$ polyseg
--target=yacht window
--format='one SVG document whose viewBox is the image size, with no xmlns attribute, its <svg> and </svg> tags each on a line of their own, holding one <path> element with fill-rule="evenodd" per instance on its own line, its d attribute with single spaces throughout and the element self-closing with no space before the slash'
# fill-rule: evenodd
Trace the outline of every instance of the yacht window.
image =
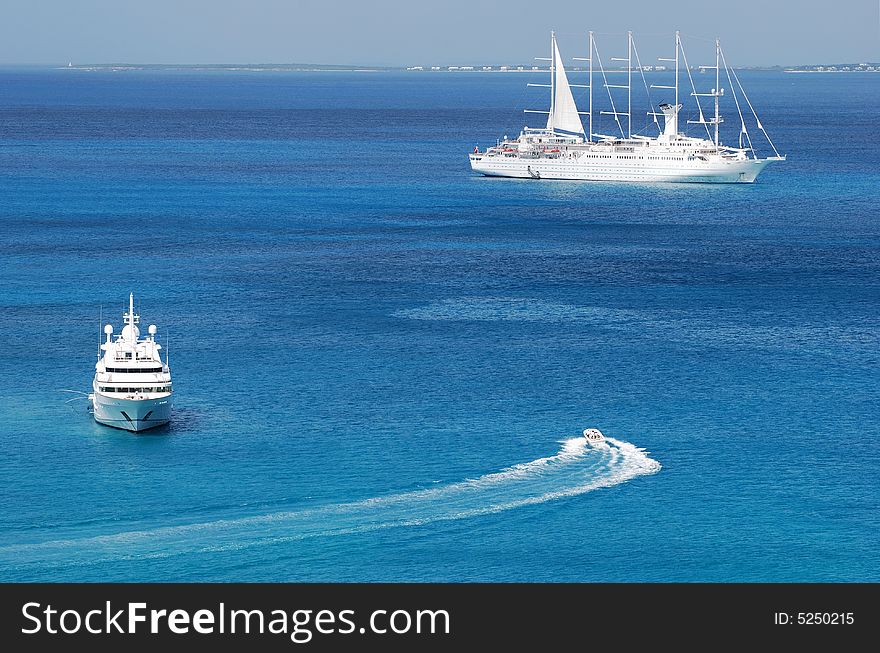
<svg viewBox="0 0 880 653">
<path fill-rule="evenodd" d="M 143 374 L 148 373 L 150 374 L 163 371 L 161 367 L 107 367 L 104 371 L 111 372 L 121 372 L 129 374 Z"/>
<path fill-rule="evenodd" d="M 162 373 L 162 366 L 159 367 L 141 368 L 119 367 L 106 367 L 106 372 L 125 373 Z"/>
</svg>

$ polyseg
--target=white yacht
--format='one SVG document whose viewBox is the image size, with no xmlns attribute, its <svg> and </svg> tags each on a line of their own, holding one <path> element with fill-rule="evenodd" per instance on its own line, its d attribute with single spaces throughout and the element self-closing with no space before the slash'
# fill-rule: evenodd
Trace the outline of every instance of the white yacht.
<svg viewBox="0 0 880 653">
<path fill-rule="evenodd" d="M 93 392 L 90 396 L 95 420 L 105 425 L 136 432 L 160 426 L 170 421 L 172 388 L 170 370 L 166 353 L 166 360 L 163 365 L 159 352 L 163 348 L 155 341 L 156 325 L 149 325 L 147 336 L 141 340 L 138 325 L 141 317 L 134 313 L 133 293 L 129 295 L 129 312 L 123 315 L 124 325 L 122 333 L 113 340 L 113 327 L 109 323 L 103 328 L 107 340 L 100 345 L 100 353 L 93 384 Z"/>
<path fill-rule="evenodd" d="M 655 110 L 644 71 L 652 66 L 642 66 L 631 31 L 627 35 L 627 57 L 613 59 L 626 62 L 626 84 L 609 84 L 593 33 L 589 32 L 589 57 L 580 60 L 589 61 L 589 83 L 581 86 L 587 89 L 588 110 L 579 112 L 569 82 L 554 34 L 551 33 L 550 84 L 528 84 L 550 88 L 550 111 L 525 110 L 529 113 L 548 113 L 546 127 L 524 128 L 518 138 L 499 140 L 496 145 L 481 151 L 476 147 L 470 158 L 471 169 L 486 176 L 571 180 L 661 182 L 752 183 L 769 163 L 784 160 L 769 138 L 734 70 L 728 67 L 719 40 L 715 41 L 715 65 L 700 66 L 698 70 L 714 72 L 714 87 L 708 92 L 698 92 L 678 32 L 675 36 L 675 57 L 661 61 L 674 62 L 674 85 L 649 85 L 672 97 L 672 101 L 659 102 Z M 726 93 L 722 85 L 722 70 L 739 114 L 740 129 L 737 146 L 723 144 L 719 136 L 719 127 L 724 121 L 720 113 L 720 99 Z M 704 128 L 705 136 L 687 136 L 679 128 L 679 82 L 681 69 L 687 73 L 698 119 L 686 121 Z M 656 134 L 633 133 L 633 75 L 640 72 L 651 108 L 646 114 L 652 118 L 651 130 Z M 754 148 L 748 126 L 749 121 L 763 134 L 774 154 L 760 159 Z M 597 110 L 594 104 L 594 77 L 601 77 L 610 110 Z M 616 126 L 617 134 L 611 135 L 593 132 L 602 114 Z M 715 111 L 707 119 L 704 107 L 707 96 Z M 588 128 L 585 132 L 581 116 L 586 116 Z M 594 76 L 594 61 L 601 74 Z M 747 120 L 743 113 L 746 107 L 751 114 Z M 665 121 L 662 128 L 658 119 L 661 115 Z"/>
</svg>

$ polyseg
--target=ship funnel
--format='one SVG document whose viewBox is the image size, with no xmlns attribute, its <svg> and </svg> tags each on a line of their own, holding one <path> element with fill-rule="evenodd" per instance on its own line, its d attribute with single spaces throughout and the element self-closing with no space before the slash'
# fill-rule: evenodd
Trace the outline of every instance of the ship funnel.
<svg viewBox="0 0 880 653">
<path fill-rule="evenodd" d="M 663 135 L 672 137 L 678 135 L 678 114 L 682 106 L 681 104 L 673 105 L 667 103 L 659 104 L 659 107 L 663 113 L 665 121 Z"/>
</svg>

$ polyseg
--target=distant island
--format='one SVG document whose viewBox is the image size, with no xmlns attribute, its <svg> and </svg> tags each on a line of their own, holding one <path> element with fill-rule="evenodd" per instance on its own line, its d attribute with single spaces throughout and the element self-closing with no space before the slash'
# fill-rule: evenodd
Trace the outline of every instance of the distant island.
<svg viewBox="0 0 880 653">
<path fill-rule="evenodd" d="M 376 72 L 398 70 L 403 70 L 403 67 L 362 66 L 353 65 L 313 64 L 292 63 L 286 64 L 142 64 L 120 63 L 84 64 L 75 64 L 71 62 L 62 68 L 73 70 L 130 71 L 210 71 L 291 72 L 313 71 L 317 72 L 338 71 L 372 71 Z"/>
<path fill-rule="evenodd" d="M 785 68 L 783 72 L 792 73 L 818 73 L 841 72 L 880 72 L 880 64 L 876 63 L 861 63 L 857 64 L 842 64 L 820 65 L 789 67 Z"/>
<path fill-rule="evenodd" d="M 117 63 L 91 64 L 75 64 L 71 63 L 64 67 L 71 70 L 114 71 L 220 71 L 245 72 L 383 72 L 394 71 L 429 72 L 548 72 L 547 66 L 521 65 L 481 65 L 377 66 L 293 63 L 285 64 L 139 64 Z M 880 72 L 880 63 L 853 63 L 851 64 L 834 64 L 791 66 L 739 66 L 737 70 L 774 71 L 794 73 Z M 646 65 L 633 68 L 634 72 L 667 72 L 671 69 L 664 65 Z M 626 66 L 606 67 L 606 72 L 626 72 Z M 701 74 L 706 70 L 695 65 L 691 70 Z M 587 69 L 576 65 L 569 70 L 582 72 Z"/>
</svg>

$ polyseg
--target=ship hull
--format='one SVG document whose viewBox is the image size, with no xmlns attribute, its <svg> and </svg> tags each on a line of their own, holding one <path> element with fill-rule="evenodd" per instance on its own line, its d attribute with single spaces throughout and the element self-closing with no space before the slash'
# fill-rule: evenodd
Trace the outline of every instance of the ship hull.
<svg viewBox="0 0 880 653">
<path fill-rule="evenodd" d="M 704 162 L 696 161 L 682 167 L 671 167 L 667 165 L 652 165 L 648 162 L 634 162 L 628 165 L 587 162 L 563 158 L 489 157 L 474 154 L 470 156 L 471 169 L 485 176 L 490 176 L 535 179 L 596 181 L 620 181 L 650 183 L 662 182 L 682 183 L 753 183 L 762 171 L 773 159 Z"/>
<path fill-rule="evenodd" d="M 133 432 L 139 432 L 158 427 L 170 422 L 172 404 L 170 395 L 155 398 L 139 399 L 126 399 L 106 396 L 97 392 L 93 394 L 92 402 L 94 419 L 99 423 L 109 426 Z"/>
</svg>

